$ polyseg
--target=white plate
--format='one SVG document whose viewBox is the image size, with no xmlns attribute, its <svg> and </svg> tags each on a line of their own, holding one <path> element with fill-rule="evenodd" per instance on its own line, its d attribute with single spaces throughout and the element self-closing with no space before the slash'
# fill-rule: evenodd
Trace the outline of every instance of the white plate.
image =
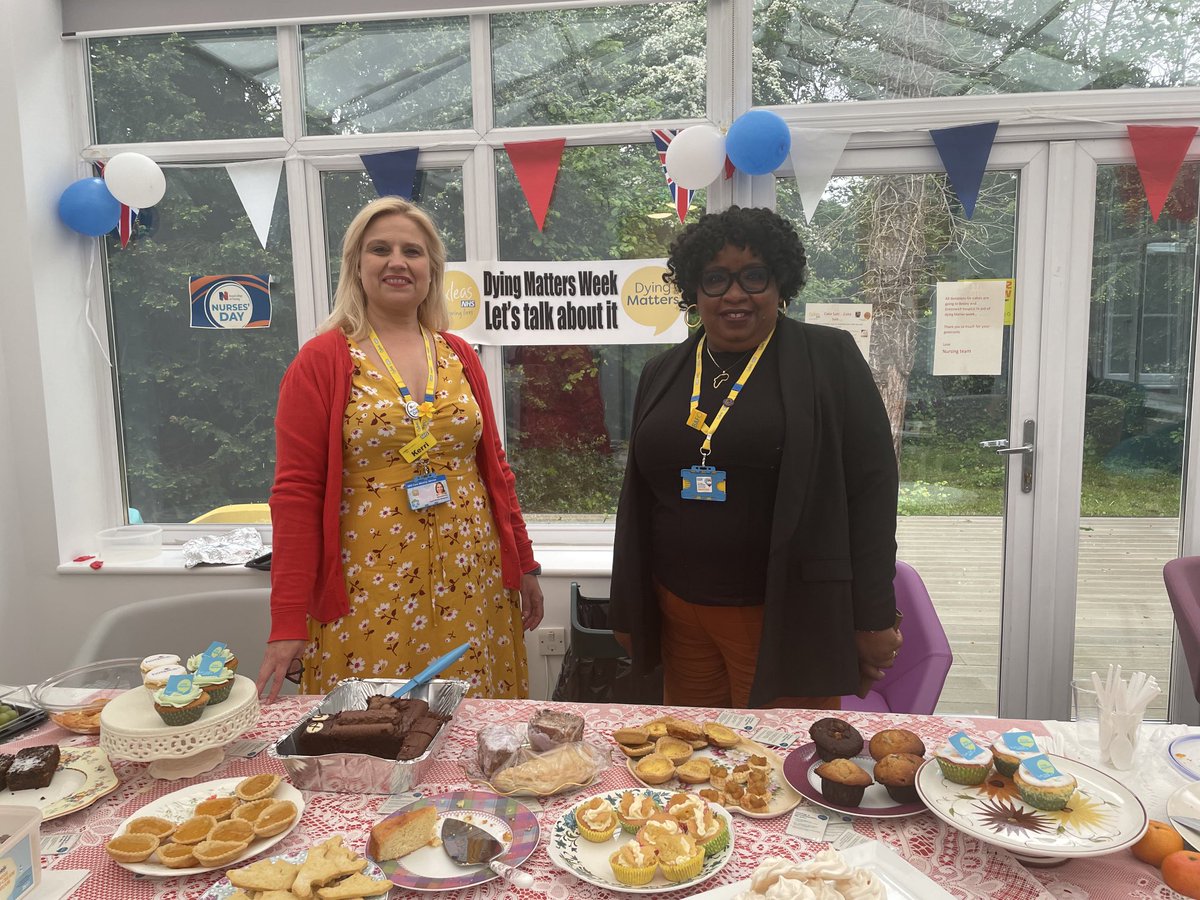
<svg viewBox="0 0 1200 900">
<path fill-rule="evenodd" d="M 1200 818 L 1200 782 L 1193 782 L 1178 789 L 1167 799 L 1166 810 L 1168 818 L 1182 816 Z M 1180 833 L 1186 841 L 1194 847 L 1200 847 L 1200 832 L 1175 821 L 1170 822 Z"/>
<path fill-rule="evenodd" d="M 223 878 L 202 894 L 199 900 L 225 900 L 233 894 L 236 890 L 227 878 Z M 267 861 L 276 860 L 294 863 L 301 863 L 306 859 L 308 851 L 304 850 L 291 853 L 268 857 Z M 381 868 L 373 862 L 367 860 L 362 873 L 373 879 L 382 880 L 387 880 L 387 876 L 383 872 Z M 373 895 L 363 900 L 386 900 L 389 892 L 390 890 L 377 895 Z M 237 864 L 231 864 L 223 868 L 235 868 Z"/>
<path fill-rule="evenodd" d="M 560 868 L 589 883 L 617 892 L 658 894 L 696 885 L 709 879 L 724 867 L 733 854 L 735 834 L 733 821 L 729 813 L 720 806 L 710 803 L 713 812 L 724 819 L 730 835 L 730 841 L 722 851 L 705 858 L 701 871 L 696 877 L 681 883 L 669 882 L 659 871 L 648 885 L 634 886 L 622 884 L 613 876 L 609 856 L 634 837 L 618 827 L 610 839 L 602 842 L 589 841 L 580 835 L 576 822 L 575 808 L 597 796 L 603 797 L 615 807 L 626 790 L 622 789 L 589 796 L 575 804 L 556 821 L 549 836 L 548 851 L 551 860 Z M 675 791 L 654 789 L 634 790 L 652 796 L 662 807 Z"/>
<path fill-rule="evenodd" d="M 0 805 L 30 805 L 38 807 L 42 812 L 43 821 L 54 819 L 87 807 L 114 790 L 119 782 L 104 751 L 97 747 L 60 747 L 60 762 L 51 783 L 46 787 L 18 791 L 0 790 Z"/>
<path fill-rule="evenodd" d="M 136 818 L 147 816 L 155 816 L 179 823 L 192 816 L 194 807 L 199 801 L 212 797 L 233 796 L 235 787 L 245 778 L 228 778 L 201 783 L 175 791 L 145 805 L 121 823 L 114 832 L 115 836 L 123 833 L 129 822 Z M 268 837 L 254 839 L 240 856 L 229 863 L 218 866 L 204 867 L 171 868 L 157 863 L 124 863 L 117 861 L 117 865 L 138 874 L 156 877 L 176 877 L 235 867 L 242 861 L 258 855 L 283 840 L 298 824 L 305 806 L 302 793 L 286 781 L 282 781 L 271 799 L 292 801 L 297 806 L 297 814 L 291 825 L 281 833 Z"/>
<path fill-rule="evenodd" d="M 751 755 L 765 756 L 772 768 L 769 783 L 771 798 L 765 811 L 750 811 L 727 802 L 726 807 L 750 818 L 773 818 L 789 812 L 799 804 L 801 798 L 783 774 L 783 761 L 773 750 L 744 738 L 739 745 L 731 749 L 720 748 L 712 745 L 695 751 L 689 759 L 705 758 L 730 769 L 747 761 Z M 674 777 L 661 785 L 649 785 L 640 778 L 636 771 L 637 758 L 627 758 L 627 769 L 638 782 L 646 787 L 696 793 L 700 790 L 712 787 L 709 783 L 693 784 L 685 783 Z"/>
<path fill-rule="evenodd" d="M 944 778 L 935 759 L 928 760 L 916 773 L 917 791 L 931 812 L 949 824 L 989 844 L 1008 850 L 1022 860 L 1035 865 L 1066 858 L 1102 856 L 1133 845 L 1145 832 L 1149 821 L 1144 806 L 1132 792 L 1107 774 L 1065 757 L 1048 754 L 1058 769 L 1077 778 L 1077 789 L 1067 807 L 1060 811 L 1041 811 L 1022 801 L 1012 781 L 993 771 L 981 786 L 958 785 Z"/>
<path fill-rule="evenodd" d="M 869 841 L 841 851 L 843 857 L 852 867 L 869 869 L 886 887 L 888 900 L 954 900 L 949 894 L 925 875 L 913 867 L 887 846 L 877 841 Z M 694 895 L 691 900 L 729 900 L 750 887 L 750 878 Z"/>
<path fill-rule="evenodd" d="M 1188 778 L 1193 780 L 1200 779 L 1200 734 L 1188 734 L 1175 738 L 1168 747 L 1168 756 L 1175 769 Z"/>
</svg>

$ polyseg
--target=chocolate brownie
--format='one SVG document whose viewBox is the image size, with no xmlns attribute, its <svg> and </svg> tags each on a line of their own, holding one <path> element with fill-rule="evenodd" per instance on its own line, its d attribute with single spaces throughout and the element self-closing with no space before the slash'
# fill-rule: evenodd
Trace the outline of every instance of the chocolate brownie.
<svg viewBox="0 0 1200 900">
<path fill-rule="evenodd" d="M 41 788 L 49 785 L 57 769 L 60 759 L 60 751 L 58 745 L 46 745 L 26 748 L 19 751 L 9 768 L 7 774 L 7 788 L 13 791 Z"/>
<path fill-rule="evenodd" d="M 7 772 L 12 763 L 15 758 L 13 755 L 5 754 L 0 754 L 0 790 L 5 789 L 7 782 Z"/>
</svg>

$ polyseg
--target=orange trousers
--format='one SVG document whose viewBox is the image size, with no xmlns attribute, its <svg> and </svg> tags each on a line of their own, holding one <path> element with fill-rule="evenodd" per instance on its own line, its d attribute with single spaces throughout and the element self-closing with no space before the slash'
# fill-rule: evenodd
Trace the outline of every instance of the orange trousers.
<svg viewBox="0 0 1200 900">
<path fill-rule="evenodd" d="M 664 678 L 664 705 L 747 709 L 756 668 L 765 606 L 709 606 L 688 603 L 655 581 L 662 625 L 661 648 Z M 777 697 L 762 707 L 770 708 L 840 709 L 840 696 L 817 696 L 813 697 Z"/>
</svg>

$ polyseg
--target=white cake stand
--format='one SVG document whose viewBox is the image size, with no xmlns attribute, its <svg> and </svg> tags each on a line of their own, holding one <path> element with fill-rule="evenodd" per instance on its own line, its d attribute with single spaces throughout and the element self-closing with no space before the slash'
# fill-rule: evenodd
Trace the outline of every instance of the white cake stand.
<svg viewBox="0 0 1200 900">
<path fill-rule="evenodd" d="M 199 721 L 186 726 L 167 726 L 154 708 L 151 692 L 143 687 L 134 688 L 118 696 L 101 710 L 100 747 L 112 758 L 151 762 L 148 772 L 154 777 L 169 780 L 192 777 L 215 768 L 223 759 L 225 746 L 258 722 L 259 706 L 255 682 L 236 674 L 231 694 L 225 701 L 215 706 L 205 708 Z"/>
</svg>

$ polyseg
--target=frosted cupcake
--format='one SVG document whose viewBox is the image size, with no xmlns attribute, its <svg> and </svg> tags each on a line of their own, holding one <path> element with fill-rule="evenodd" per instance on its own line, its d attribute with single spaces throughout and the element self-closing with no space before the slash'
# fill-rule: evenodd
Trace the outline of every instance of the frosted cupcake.
<svg viewBox="0 0 1200 900">
<path fill-rule="evenodd" d="M 165 688 L 170 677 L 177 674 L 186 675 L 188 670 L 179 665 L 164 665 L 155 668 L 143 675 L 143 684 L 152 694 Z"/>
<path fill-rule="evenodd" d="M 968 755 L 953 743 L 954 735 L 951 740 L 936 751 L 934 755 L 944 777 L 951 782 L 966 785 L 977 785 L 984 782 L 991 770 L 993 755 L 989 749 L 976 746 L 971 742 L 977 752 L 973 755 Z"/>
<path fill-rule="evenodd" d="M 575 815 L 577 825 L 582 836 L 589 841 L 602 842 L 609 839 L 617 828 L 618 820 L 616 812 L 611 804 L 603 797 L 597 795 L 576 808 Z"/>
<path fill-rule="evenodd" d="M 154 693 L 154 707 L 164 722 L 170 726 L 181 726 L 191 724 L 199 720 L 205 707 L 210 703 L 209 697 L 198 685 L 192 684 L 186 692 L 179 692 L 168 695 L 163 689 Z"/>
<path fill-rule="evenodd" d="M 653 880 L 658 864 L 658 849 L 653 846 L 646 846 L 632 840 L 608 857 L 616 880 L 628 886 L 643 886 Z"/>
<path fill-rule="evenodd" d="M 1013 779 L 1022 800 L 1040 810 L 1055 811 L 1063 809 L 1068 803 L 1076 790 L 1077 782 L 1074 776 L 1058 771 L 1048 759 L 1043 756 L 1039 756 L 1021 762 L 1014 774 Z M 1038 765 L 1043 758 L 1053 774 L 1047 775 L 1035 775 L 1030 767 Z"/>
<path fill-rule="evenodd" d="M 210 675 L 197 674 L 193 676 L 195 684 L 201 688 L 209 697 L 210 706 L 223 702 L 228 698 L 232 690 L 234 673 L 229 668 L 222 668 L 218 673 Z"/>
<path fill-rule="evenodd" d="M 239 664 L 236 655 L 227 648 L 221 648 L 213 653 L 213 657 L 222 660 L 224 667 L 235 673 Z M 204 653 L 188 657 L 187 664 L 188 671 L 195 672 L 198 668 Z"/>
<path fill-rule="evenodd" d="M 653 814 L 643 827 L 637 831 L 636 838 L 640 844 L 655 845 L 664 837 L 678 835 L 684 833 L 684 827 L 678 819 L 664 812 Z"/>
<path fill-rule="evenodd" d="M 140 665 L 140 669 L 143 677 L 157 667 L 168 665 L 180 665 L 181 661 L 180 656 L 173 654 L 153 654 L 143 659 Z"/>
<path fill-rule="evenodd" d="M 721 816 L 714 813 L 706 802 L 701 809 L 690 809 L 687 814 L 679 816 L 686 829 L 686 833 L 702 848 L 706 856 L 714 855 L 728 846 L 730 835 L 725 819 Z"/>
<path fill-rule="evenodd" d="M 656 813 L 661 812 L 661 808 L 651 796 L 630 791 L 625 791 L 618 801 L 616 812 L 622 828 L 627 833 L 634 834 Z"/>
<path fill-rule="evenodd" d="M 1031 759 L 1042 753 L 1033 735 L 1020 729 L 1012 729 L 996 739 L 991 746 L 995 768 L 1002 775 L 1012 778 L 1020 763 L 1027 759 Z M 1016 743 L 1018 747 L 1011 746 Z"/>
<path fill-rule="evenodd" d="M 695 878 L 701 871 L 705 856 L 703 849 L 687 834 L 663 836 L 655 845 L 658 851 L 660 867 L 665 878 L 671 882 L 680 883 Z"/>
</svg>

